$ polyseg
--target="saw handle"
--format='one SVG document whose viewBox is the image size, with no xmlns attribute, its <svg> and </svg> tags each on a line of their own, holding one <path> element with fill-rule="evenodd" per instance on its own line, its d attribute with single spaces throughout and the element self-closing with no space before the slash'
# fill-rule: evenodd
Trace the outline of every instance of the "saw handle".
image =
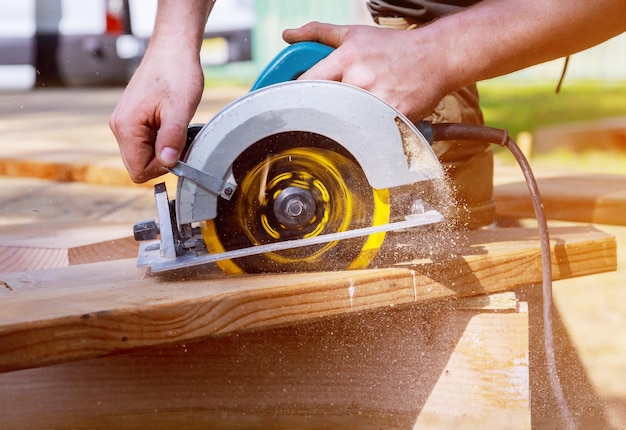
<svg viewBox="0 0 626 430">
<path fill-rule="evenodd" d="M 250 92 L 267 86 L 283 82 L 294 80 L 332 52 L 334 48 L 317 42 L 307 41 L 292 44 L 285 48 L 271 60 L 259 75 L 251 87 Z"/>
</svg>

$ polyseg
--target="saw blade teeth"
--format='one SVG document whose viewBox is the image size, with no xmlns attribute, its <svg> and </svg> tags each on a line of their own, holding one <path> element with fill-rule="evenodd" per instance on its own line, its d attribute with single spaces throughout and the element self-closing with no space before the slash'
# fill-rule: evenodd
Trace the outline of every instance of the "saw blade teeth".
<svg viewBox="0 0 626 430">
<path fill-rule="evenodd" d="M 272 159 L 270 154 L 268 154 L 265 159 L 263 169 L 259 179 L 259 188 L 258 199 L 259 203 L 263 206 L 267 204 L 267 197 L 266 192 L 268 184 L 267 183 L 268 178 Z"/>
</svg>

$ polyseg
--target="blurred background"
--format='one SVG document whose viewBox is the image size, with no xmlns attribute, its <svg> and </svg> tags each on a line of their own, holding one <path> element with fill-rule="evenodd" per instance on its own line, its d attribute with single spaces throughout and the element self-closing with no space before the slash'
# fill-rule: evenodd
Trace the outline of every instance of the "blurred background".
<svg viewBox="0 0 626 430">
<path fill-rule="evenodd" d="M 0 88 L 27 88 L 56 85 L 78 86 L 101 85 L 120 85 L 126 82 L 141 58 L 153 29 L 157 0 L 29 0 L 17 1 L 1 0 L 0 5 Z M 299 25 L 314 19 L 342 23 L 361 21 L 365 18 L 364 2 L 350 1 L 340 2 L 325 0 L 313 2 L 234 0 L 221 0 L 216 3 L 205 31 L 205 41 L 202 48 L 202 62 L 207 67 L 209 79 L 225 79 L 250 82 L 266 62 L 285 45 L 281 38 L 282 28 Z"/>
<path fill-rule="evenodd" d="M 59 84 L 72 86 L 124 84 L 143 54 L 148 40 L 152 32 L 157 0 L 0 0 L 0 88 L 25 88 Z M 336 1 L 330 0 L 299 2 L 284 0 L 218 0 L 206 27 L 202 58 L 209 79 L 239 79 L 244 83 L 251 82 L 259 71 L 285 44 L 281 38 L 281 31 L 286 28 L 299 26 L 312 20 L 343 24 L 353 23 L 372 24 L 363 0 Z M 626 76 L 626 39 L 623 35 L 572 58 L 567 74 L 568 80 L 622 81 Z M 508 76 L 515 81 L 552 82 L 556 84 L 564 62 L 555 61 Z"/>
<path fill-rule="evenodd" d="M 28 88 L 36 86 L 57 85 L 79 86 L 124 84 L 140 60 L 152 32 L 157 0 L 0 0 L 0 88 Z M 343 1 L 325 0 L 295 2 L 286 0 L 220 0 L 216 4 L 206 28 L 202 60 L 207 69 L 209 80 L 220 78 L 239 79 L 244 83 L 252 81 L 260 69 L 285 45 L 281 38 L 281 30 L 314 20 L 343 24 L 355 23 L 370 24 L 371 20 L 362 0 Z M 568 80 L 623 80 L 626 74 L 626 37 L 623 35 L 574 57 L 567 72 Z M 519 72 L 507 78 L 519 81 L 558 81 L 563 63 L 556 61 Z"/>
</svg>

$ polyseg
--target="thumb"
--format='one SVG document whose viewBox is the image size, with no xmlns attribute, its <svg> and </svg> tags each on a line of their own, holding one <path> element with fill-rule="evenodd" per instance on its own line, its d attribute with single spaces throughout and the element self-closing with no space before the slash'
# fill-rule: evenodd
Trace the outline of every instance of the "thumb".
<svg viewBox="0 0 626 430">
<path fill-rule="evenodd" d="M 157 158 L 162 166 L 167 167 L 174 167 L 180 158 L 185 144 L 187 132 L 187 126 L 179 124 L 171 124 L 163 126 L 158 130 L 155 143 L 155 151 Z"/>
<path fill-rule="evenodd" d="M 288 43 L 294 43 L 304 41 L 314 41 L 322 43 L 335 48 L 339 47 L 342 43 L 345 36 L 348 30 L 347 26 L 336 25 L 317 22 L 311 22 L 297 29 L 288 29 L 283 32 L 283 39 Z"/>
</svg>

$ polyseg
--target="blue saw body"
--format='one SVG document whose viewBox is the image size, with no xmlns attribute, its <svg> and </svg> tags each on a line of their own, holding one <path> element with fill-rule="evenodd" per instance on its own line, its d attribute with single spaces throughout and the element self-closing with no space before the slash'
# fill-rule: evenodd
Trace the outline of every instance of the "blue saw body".
<svg viewBox="0 0 626 430">
<path fill-rule="evenodd" d="M 290 45 L 282 50 L 263 70 L 259 75 L 251 87 L 250 91 L 254 91 L 278 83 L 294 80 L 327 56 L 333 51 L 333 47 L 316 42 L 302 42 Z"/>
</svg>

